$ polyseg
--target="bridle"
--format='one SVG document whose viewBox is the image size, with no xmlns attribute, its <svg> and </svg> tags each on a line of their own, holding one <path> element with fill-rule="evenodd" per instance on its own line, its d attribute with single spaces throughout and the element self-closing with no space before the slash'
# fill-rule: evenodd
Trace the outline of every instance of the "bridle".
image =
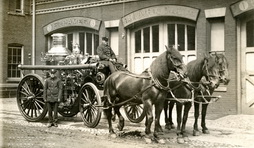
<svg viewBox="0 0 254 148">
<path fill-rule="evenodd" d="M 205 62 L 203 66 L 203 70 L 205 70 L 205 74 L 206 72 L 205 76 L 209 83 L 210 82 L 211 83 L 212 78 L 220 79 L 220 76 L 219 75 L 215 75 L 210 72 L 209 73 L 208 66 L 208 61 L 209 60 L 205 59 Z"/>
<path fill-rule="evenodd" d="M 169 59 L 173 65 L 174 69 L 176 69 L 176 73 L 177 73 L 180 79 L 184 79 L 186 76 L 183 74 L 181 74 L 179 68 L 180 70 L 183 66 L 184 65 L 183 62 L 178 62 L 180 63 L 175 62 L 172 58 L 170 54 L 169 56 Z M 168 64 L 167 66 L 169 67 Z M 169 71 L 171 71 L 170 69 Z M 167 56 L 168 58 L 168 55 Z"/>
</svg>

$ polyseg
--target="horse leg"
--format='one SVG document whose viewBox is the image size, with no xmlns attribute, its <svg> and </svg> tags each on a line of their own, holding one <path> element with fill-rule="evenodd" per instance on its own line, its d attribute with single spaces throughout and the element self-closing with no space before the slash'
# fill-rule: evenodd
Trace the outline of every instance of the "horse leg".
<svg viewBox="0 0 254 148">
<path fill-rule="evenodd" d="M 184 143 L 183 134 L 182 136 L 181 129 L 182 115 L 182 106 L 184 106 L 180 103 L 178 102 L 176 103 L 177 117 L 177 142 L 180 144 Z"/>
<path fill-rule="evenodd" d="M 118 106 L 114 108 L 115 112 L 117 115 L 119 119 L 119 122 L 117 126 L 120 132 L 121 131 L 122 131 L 124 127 L 124 119 L 120 112 L 120 107 Z"/>
<path fill-rule="evenodd" d="M 152 104 L 151 100 L 147 100 L 143 102 L 144 108 L 145 113 L 146 111 L 146 116 L 145 127 L 146 125 L 145 132 L 146 136 L 144 138 L 146 142 L 146 143 L 150 143 L 152 142 L 151 138 L 153 137 L 151 134 L 151 125 L 153 121 L 153 115 L 152 108 Z"/>
<path fill-rule="evenodd" d="M 156 141 L 157 139 L 157 142 L 162 144 L 165 143 L 164 139 L 160 137 L 159 136 L 159 135 L 163 135 L 163 133 L 161 132 L 163 132 L 162 128 L 160 124 L 160 116 L 163 109 L 164 105 L 165 102 L 161 100 L 160 100 L 156 102 L 155 107 L 155 119 L 154 132 L 154 136 Z"/>
<path fill-rule="evenodd" d="M 112 119 L 111 121 L 112 117 L 112 107 L 111 107 L 107 109 L 104 109 L 104 112 L 106 117 L 108 121 L 109 128 L 109 132 L 110 134 L 114 134 L 115 133 L 112 126 Z"/>
<path fill-rule="evenodd" d="M 195 119 L 193 127 L 193 136 L 199 136 L 200 134 L 200 132 L 198 128 L 198 122 L 199 114 L 199 110 L 200 104 L 199 103 L 195 103 L 194 101 L 194 115 Z"/>
<path fill-rule="evenodd" d="M 152 104 L 151 100 L 148 100 L 144 102 L 144 109 L 146 112 L 146 125 L 145 132 L 147 135 L 151 134 L 151 125 L 153 121 L 152 105 Z"/>
<path fill-rule="evenodd" d="M 170 131 L 169 126 L 169 119 L 167 111 L 168 111 L 168 107 L 169 105 L 167 100 L 165 100 L 164 107 L 165 123 L 166 125 L 165 124 L 165 129 L 169 129 Z"/>
<path fill-rule="evenodd" d="M 205 122 L 207 110 L 208 104 L 202 104 L 202 115 L 201 122 L 202 132 L 205 134 L 209 134 L 210 133 L 207 127 L 206 126 L 206 122 Z"/>
<path fill-rule="evenodd" d="M 159 101 L 159 102 L 155 104 L 155 128 L 154 133 L 157 134 L 157 132 L 163 132 L 162 128 L 160 124 L 160 118 L 161 112 L 163 109 L 163 107 L 164 103 L 159 103 L 164 101 Z"/>
<path fill-rule="evenodd" d="M 186 129 L 185 131 L 186 127 L 186 125 L 188 117 L 188 114 L 190 109 L 192 105 L 191 102 L 187 102 L 186 104 L 185 102 L 184 108 L 183 121 L 181 131 L 182 134 L 185 142 L 189 141 L 188 137 L 186 133 Z"/>
<path fill-rule="evenodd" d="M 182 104 L 180 103 L 176 103 L 177 117 L 177 135 L 181 134 L 181 129 L 182 115 Z"/>
<path fill-rule="evenodd" d="M 170 101 L 169 106 L 169 123 L 170 129 L 174 129 L 175 128 L 172 118 L 172 113 L 174 106 L 175 102 L 174 101 Z"/>
</svg>

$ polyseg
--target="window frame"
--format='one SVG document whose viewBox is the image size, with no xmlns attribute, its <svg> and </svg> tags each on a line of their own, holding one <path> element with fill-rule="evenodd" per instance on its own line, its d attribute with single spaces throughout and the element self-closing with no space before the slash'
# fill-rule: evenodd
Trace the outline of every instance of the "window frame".
<svg viewBox="0 0 254 148">
<path fill-rule="evenodd" d="M 23 64 L 24 62 L 24 46 L 21 44 L 8 44 L 8 48 L 6 49 L 8 49 L 7 54 L 8 58 L 7 56 L 7 81 L 12 81 L 17 82 L 15 81 L 20 81 L 21 77 L 22 79 L 22 74 L 21 69 L 20 71 L 17 67 L 18 67 L 19 64 Z M 20 61 L 17 61 L 17 63 L 13 63 L 14 62 L 10 63 L 9 62 L 9 51 L 10 49 L 14 49 L 14 48 L 22 50 L 20 52 Z M 19 78 L 17 73 L 16 76 L 17 77 L 9 76 L 9 66 L 15 65 L 16 64 L 16 73 L 20 72 L 19 73 Z M 15 56 L 12 53 L 11 57 Z M 12 71 L 13 71 L 12 67 L 11 70 Z"/>
</svg>

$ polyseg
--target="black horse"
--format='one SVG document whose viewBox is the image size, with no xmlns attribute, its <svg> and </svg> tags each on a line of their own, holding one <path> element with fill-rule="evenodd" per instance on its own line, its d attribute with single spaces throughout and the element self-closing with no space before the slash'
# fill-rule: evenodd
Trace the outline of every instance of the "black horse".
<svg viewBox="0 0 254 148">
<path fill-rule="evenodd" d="M 113 108 L 119 119 L 118 127 L 121 132 L 124 126 L 124 119 L 121 114 L 119 110 L 121 106 L 127 103 L 133 102 L 138 103 L 143 103 L 146 115 L 145 130 L 146 135 L 150 138 L 151 134 L 151 125 L 153 121 L 153 105 L 155 105 L 155 121 L 154 136 L 159 139 L 158 133 L 163 131 L 159 122 L 160 120 L 160 115 L 164 105 L 164 101 L 168 92 L 169 88 L 169 84 L 168 79 L 171 71 L 175 71 L 180 80 L 182 79 L 186 72 L 186 67 L 183 63 L 182 59 L 182 55 L 175 49 L 166 47 L 168 51 L 166 51 L 160 55 L 153 61 L 148 70 L 139 75 L 135 74 L 125 73 L 127 72 L 118 71 L 114 73 L 108 77 L 104 84 L 104 106 L 107 107 L 104 111 L 108 121 L 110 134 L 115 134 L 112 125 L 112 108 Z"/>
<path fill-rule="evenodd" d="M 192 84 L 189 85 L 192 87 L 186 87 L 186 85 L 181 85 L 183 86 L 172 91 L 174 93 L 170 94 L 169 93 L 169 98 L 173 98 L 168 105 L 168 101 L 165 102 L 165 106 L 164 107 L 166 127 L 168 129 L 174 128 L 174 125 L 172 121 L 172 110 L 175 103 L 176 103 L 177 111 L 177 134 L 179 135 L 178 140 L 179 143 L 185 142 L 182 140 L 188 140 L 185 130 L 186 125 L 189 111 L 192 105 L 192 100 L 197 96 L 199 91 L 203 91 L 203 85 L 207 86 L 208 85 L 212 88 L 217 88 L 221 79 L 220 73 L 222 72 L 221 68 L 220 57 L 216 56 L 208 55 L 210 56 L 206 57 L 192 61 L 187 64 L 187 74 Z M 182 118 L 182 108 L 184 105 L 184 113 Z M 205 81 L 201 81 L 202 77 L 205 77 Z M 168 107 L 169 107 L 169 112 L 166 111 L 168 111 Z M 180 99 L 176 98 L 181 98 L 181 101 Z M 174 94 L 174 96 L 171 95 Z"/>
</svg>

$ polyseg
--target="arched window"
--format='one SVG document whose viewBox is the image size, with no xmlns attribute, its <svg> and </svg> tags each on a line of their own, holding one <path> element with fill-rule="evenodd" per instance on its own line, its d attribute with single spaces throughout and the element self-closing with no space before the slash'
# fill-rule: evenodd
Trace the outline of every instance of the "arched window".
<svg viewBox="0 0 254 148">
<path fill-rule="evenodd" d="M 183 55 L 183 59 L 185 63 L 196 59 L 196 33 L 195 22 L 187 20 L 177 21 L 163 21 L 155 23 L 151 23 L 147 25 L 141 25 L 137 28 L 131 30 L 130 44 L 131 48 L 130 57 L 131 57 L 129 63 L 131 63 L 131 71 L 137 73 L 141 73 L 144 69 L 148 68 L 153 60 L 160 54 L 166 50 L 165 45 L 167 46 L 174 45 L 177 50 Z"/>
</svg>

